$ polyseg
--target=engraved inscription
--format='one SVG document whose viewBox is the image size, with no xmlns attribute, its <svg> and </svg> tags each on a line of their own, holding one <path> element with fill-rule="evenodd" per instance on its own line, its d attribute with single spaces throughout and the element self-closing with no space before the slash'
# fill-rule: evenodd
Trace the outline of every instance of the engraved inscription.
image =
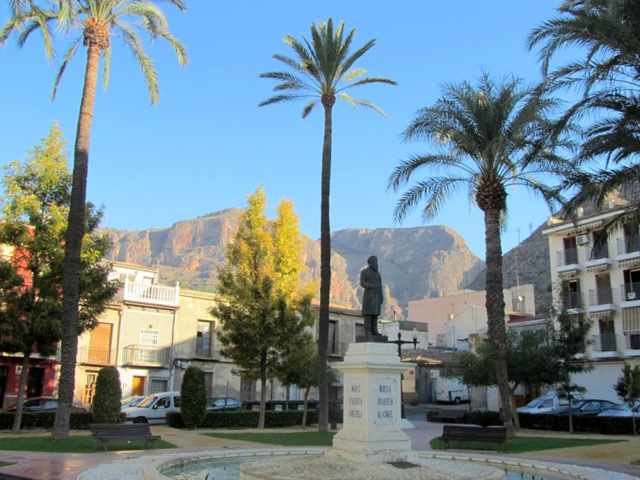
<svg viewBox="0 0 640 480">
<path fill-rule="evenodd" d="M 384 424 L 391 424 L 395 422 L 398 417 L 399 407 L 397 403 L 398 384 L 396 378 L 378 378 L 374 384 L 373 392 L 375 397 L 374 404 L 373 419 L 375 423 L 379 425 Z"/>
<path fill-rule="evenodd" d="M 351 422 L 362 423 L 364 416 L 364 387 L 363 389 L 364 382 L 362 378 L 350 378 L 348 382 L 346 390 L 347 394 L 345 409 L 346 417 L 345 421 Z"/>
</svg>

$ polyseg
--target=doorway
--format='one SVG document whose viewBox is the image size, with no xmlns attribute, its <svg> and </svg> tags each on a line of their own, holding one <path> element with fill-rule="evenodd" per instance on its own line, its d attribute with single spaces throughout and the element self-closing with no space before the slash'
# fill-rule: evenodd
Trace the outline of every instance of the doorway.
<svg viewBox="0 0 640 480">
<path fill-rule="evenodd" d="M 145 389 L 146 377 L 140 376 L 133 376 L 132 387 L 132 396 L 141 396 L 145 395 Z"/>
</svg>

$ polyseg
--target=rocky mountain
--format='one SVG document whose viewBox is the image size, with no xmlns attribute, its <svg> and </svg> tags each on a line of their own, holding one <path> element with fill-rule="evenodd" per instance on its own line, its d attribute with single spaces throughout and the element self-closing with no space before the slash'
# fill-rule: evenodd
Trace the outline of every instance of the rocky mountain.
<svg viewBox="0 0 640 480">
<path fill-rule="evenodd" d="M 552 289 L 551 285 L 549 251 L 548 238 L 541 232 L 547 226 L 545 222 L 537 228 L 530 236 L 503 256 L 503 282 L 505 288 L 515 287 L 524 284 L 535 284 L 536 313 L 545 313 L 549 311 L 552 299 Z M 485 286 L 485 273 L 483 269 L 467 287 L 473 290 L 483 290 Z"/>
<path fill-rule="evenodd" d="M 383 315 L 389 318 L 399 315 L 405 317 L 408 301 L 437 296 L 456 290 L 466 283 L 466 279 L 476 277 L 484 267 L 484 262 L 469 250 L 464 240 L 452 229 L 442 226 L 427 226 L 412 228 L 390 228 L 371 230 L 348 229 L 332 233 L 332 303 L 337 306 L 359 309 L 361 294 L 359 283 L 359 273 L 370 255 L 377 255 L 386 295 Z M 222 264 L 226 245 L 233 237 L 241 209 L 228 209 L 190 220 L 182 221 L 163 229 L 132 231 L 106 230 L 115 244 L 108 259 L 159 268 L 162 283 L 168 284 L 178 281 L 186 288 L 213 291 L 216 283 L 216 267 Z M 318 279 L 320 274 L 320 254 L 319 241 L 309 239 L 305 249 L 306 279 Z"/>
</svg>

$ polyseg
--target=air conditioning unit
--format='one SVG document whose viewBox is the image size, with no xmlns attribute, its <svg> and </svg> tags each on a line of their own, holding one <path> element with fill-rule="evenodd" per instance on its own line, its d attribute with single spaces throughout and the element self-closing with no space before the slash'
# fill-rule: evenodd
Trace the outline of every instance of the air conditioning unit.
<svg viewBox="0 0 640 480">
<path fill-rule="evenodd" d="M 627 300 L 635 300 L 636 298 L 636 293 L 634 292 L 628 292 L 627 295 Z"/>
<path fill-rule="evenodd" d="M 581 234 L 576 237 L 576 243 L 579 245 L 584 245 L 589 243 L 590 237 L 589 239 L 589 234 Z"/>
</svg>

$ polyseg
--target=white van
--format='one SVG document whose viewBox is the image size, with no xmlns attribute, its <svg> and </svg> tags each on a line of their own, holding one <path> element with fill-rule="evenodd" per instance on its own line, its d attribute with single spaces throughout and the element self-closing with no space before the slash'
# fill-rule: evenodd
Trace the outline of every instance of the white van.
<svg viewBox="0 0 640 480">
<path fill-rule="evenodd" d="M 546 394 L 533 400 L 523 407 L 519 407 L 517 410 L 518 413 L 546 413 L 564 407 L 568 407 L 569 402 L 566 397 L 560 398 L 555 390 L 551 390 Z M 572 403 L 582 400 L 583 396 L 581 393 L 576 391 L 571 393 Z"/>
<path fill-rule="evenodd" d="M 121 411 L 126 415 L 126 420 L 135 423 L 166 424 L 166 414 L 170 412 L 180 412 L 180 392 L 164 392 L 150 395 L 136 406 L 127 408 Z"/>
<path fill-rule="evenodd" d="M 460 404 L 462 402 L 469 402 L 469 391 L 468 386 L 462 383 L 456 378 L 447 378 L 437 377 L 434 382 L 435 386 L 435 398 L 436 402 Z"/>
</svg>

